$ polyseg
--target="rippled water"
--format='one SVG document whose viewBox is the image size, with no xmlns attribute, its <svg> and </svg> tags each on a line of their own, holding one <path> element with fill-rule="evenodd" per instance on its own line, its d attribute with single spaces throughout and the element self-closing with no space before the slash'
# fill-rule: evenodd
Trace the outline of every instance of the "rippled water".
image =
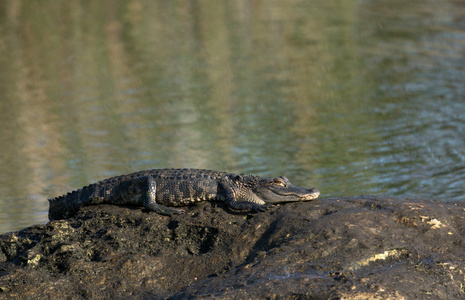
<svg viewBox="0 0 465 300">
<path fill-rule="evenodd" d="M 0 176 L 0 233 L 47 221 L 47 199 L 107 177 L 149 168 L 192 167 L 269 176 L 285 175 L 298 185 L 320 188 L 323 197 L 374 194 L 455 201 L 465 200 L 462 190 L 465 180 L 465 51 L 465 7 L 460 1 L 285 1 L 225 1 L 152 1 L 113 1 L 111 7 L 101 1 L 51 3 L 12 0 L 0 2 L 0 162 L 2 169 Z"/>
</svg>

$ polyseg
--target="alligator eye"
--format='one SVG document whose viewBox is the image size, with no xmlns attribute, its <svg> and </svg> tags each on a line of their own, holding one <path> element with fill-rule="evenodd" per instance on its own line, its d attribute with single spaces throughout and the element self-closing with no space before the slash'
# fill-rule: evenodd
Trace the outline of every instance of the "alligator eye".
<svg viewBox="0 0 465 300">
<path fill-rule="evenodd" d="M 272 182 L 275 184 L 282 186 L 286 186 L 286 184 L 281 179 L 277 178 L 275 178 Z"/>
</svg>

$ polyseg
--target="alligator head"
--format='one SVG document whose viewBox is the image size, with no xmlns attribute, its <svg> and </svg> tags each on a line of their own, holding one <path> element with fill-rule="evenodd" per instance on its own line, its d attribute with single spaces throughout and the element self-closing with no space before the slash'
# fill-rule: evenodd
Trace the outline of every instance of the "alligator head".
<svg viewBox="0 0 465 300">
<path fill-rule="evenodd" d="M 308 189 L 300 187 L 293 185 L 286 177 L 282 176 L 281 177 L 271 178 L 264 178 L 258 182 L 258 184 L 254 186 L 253 193 L 259 198 L 267 203 L 274 203 L 291 202 L 306 201 L 316 199 L 320 195 L 320 191 L 315 188 Z"/>
</svg>

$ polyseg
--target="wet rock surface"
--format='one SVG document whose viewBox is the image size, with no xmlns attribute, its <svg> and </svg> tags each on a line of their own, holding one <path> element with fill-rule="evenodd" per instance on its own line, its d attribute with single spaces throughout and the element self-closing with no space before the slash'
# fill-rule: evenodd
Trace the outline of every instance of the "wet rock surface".
<svg viewBox="0 0 465 300">
<path fill-rule="evenodd" d="M 0 236 L 0 297 L 89 299 L 94 298 L 133 299 L 194 298 L 209 299 L 249 298 L 320 299 L 460 299 L 465 297 L 465 203 L 448 203 L 426 200 L 394 199 L 376 196 L 319 199 L 304 203 L 290 203 L 274 207 L 263 213 L 247 214 L 232 212 L 221 203 L 200 203 L 186 208 L 186 214 L 168 217 L 145 211 L 141 208 L 104 205 L 83 208 L 74 218 L 55 221 Z"/>
</svg>

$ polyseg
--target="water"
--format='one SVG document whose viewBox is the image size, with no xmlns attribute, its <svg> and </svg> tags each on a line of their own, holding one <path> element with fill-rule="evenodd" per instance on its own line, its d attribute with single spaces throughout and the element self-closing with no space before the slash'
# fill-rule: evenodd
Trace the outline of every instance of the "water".
<svg viewBox="0 0 465 300">
<path fill-rule="evenodd" d="M 111 5 L 98 1 L 51 3 L 9 0 L 0 2 L 0 165 L 0 233 L 47 221 L 47 199 L 110 176 L 151 168 L 190 167 L 269 176 L 287 175 L 296 185 L 320 188 L 323 197 L 372 194 L 457 201 L 465 200 L 462 187 L 465 182 L 465 68 L 465 9 L 459 1 L 296 1 L 151 1 L 113 1 Z"/>
</svg>

